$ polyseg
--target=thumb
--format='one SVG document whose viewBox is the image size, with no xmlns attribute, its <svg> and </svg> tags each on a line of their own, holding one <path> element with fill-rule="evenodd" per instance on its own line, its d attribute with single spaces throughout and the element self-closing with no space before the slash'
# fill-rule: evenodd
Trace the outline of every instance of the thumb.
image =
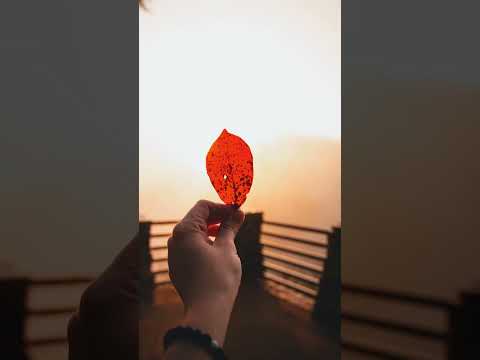
<svg viewBox="0 0 480 360">
<path fill-rule="evenodd" d="M 231 215 L 224 220 L 221 224 L 216 238 L 214 243 L 216 246 L 223 247 L 232 248 L 236 250 L 234 242 L 235 237 L 244 221 L 245 215 L 241 210 L 235 209 Z"/>
</svg>

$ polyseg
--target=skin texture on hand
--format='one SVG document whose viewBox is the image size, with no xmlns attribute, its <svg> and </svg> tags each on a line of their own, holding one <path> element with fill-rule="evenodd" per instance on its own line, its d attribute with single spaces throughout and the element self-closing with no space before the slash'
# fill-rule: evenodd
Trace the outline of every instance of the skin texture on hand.
<svg viewBox="0 0 480 360">
<path fill-rule="evenodd" d="M 241 264 L 236 252 L 234 238 L 244 219 L 243 213 L 228 206 L 202 200 L 195 205 L 175 228 L 173 234 L 168 243 L 170 276 L 185 305 L 185 316 L 182 323 L 199 329 L 207 333 L 220 344 L 223 343 L 230 315 L 239 287 L 241 276 Z M 142 262 L 149 250 L 148 240 L 137 235 L 120 253 L 112 263 L 82 295 L 78 311 L 70 320 L 68 327 L 69 360 L 124 359 L 139 359 L 139 325 L 141 306 Z M 171 346 L 165 355 L 165 359 L 209 359 L 204 351 L 189 344 L 179 341 Z M 209 239 L 208 235 L 216 236 L 214 243 Z"/>
<path fill-rule="evenodd" d="M 231 312 L 239 288 L 241 277 L 241 263 L 233 240 L 244 220 L 244 213 L 229 206 L 200 200 L 187 214 L 184 218 L 174 229 L 173 234 L 168 243 L 170 276 L 173 284 L 181 297 L 185 306 L 186 316 L 183 324 L 198 328 L 207 333 L 222 346 Z M 215 241 L 211 241 L 207 235 L 216 235 Z M 211 225 L 221 223 L 219 228 Z"/>
</svg>

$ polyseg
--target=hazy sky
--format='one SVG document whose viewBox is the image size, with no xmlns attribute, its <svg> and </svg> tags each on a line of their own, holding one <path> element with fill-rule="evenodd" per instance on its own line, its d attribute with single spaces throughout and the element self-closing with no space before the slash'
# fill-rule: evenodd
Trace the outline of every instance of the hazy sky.
<svg viewBox="0 0 480 360">
<path fill-rule="evenodd" d="M 146 218 L 168 218 L 181 216 L 195 200 L 202 197 L 217 201 L 218 197 L 212 188 L 205 171 L 205 157 L 210 145 L 224 128 L 242 137 L 251 147 L 254 155 L 255 177 L 250 196 L 245 205 L 245 210 L 264 210 L 268 216 L 294 222 L 317 223 L 318 215 L 314 215 L 317 208 L 330 214 L 321 221 L 326 226 L 340 220 L 340 78 L 341 59 L 340 46 L 340 1 L 199 1 L 151 1 L 148 13 L 140 13 L 140 212 Z M 311 212 L 310 217 L 300 219 L 278 209 L 279 202 L 288 200 L 292 206 L 297 204 L 301 213 Z M 302 190 L 292 188 L 296 180 Z"/>
</svg>

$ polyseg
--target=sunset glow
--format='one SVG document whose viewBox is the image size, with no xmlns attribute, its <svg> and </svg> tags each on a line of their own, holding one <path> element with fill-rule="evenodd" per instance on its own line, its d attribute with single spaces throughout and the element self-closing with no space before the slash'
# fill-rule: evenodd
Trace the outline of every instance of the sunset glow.
<svg viewBox="0 0 480 360">
<path fill-rule="evenodd" d="M 140 13 L 140 65 L 140 214 L 146 218 L 163 218 L 180 217 L 199 197 L 219 201 L 205 171 L 205 157 L 210 146 L 224 128 L 242 137 L 252 148 L 256 178 L 244 209 L 262 211 L 271 216 L 300 223 L 315 221 L 318 217 L 312 214 L 304 218 L 292 218 L 288 210 L 281 213 L 273 210 L 286 200 L 298 204 L 300 213 L 314 212 L 316 207 L 328 208 L 329 216 L 323 220 L 327 226 L 340 220 L 340 1 L 303 1 L 300 6 L 297 1 L 247 1 L 234 3 L 241 7 L 232 12 L 230 8 L 215 1 L 197 2 L 183 0 L 178 2 L 162 1 L 152 2 L 148 13 Z M 293 171 L 297 172 L 295 181 L 302 189 L 293 188 Z"/>
</svg>

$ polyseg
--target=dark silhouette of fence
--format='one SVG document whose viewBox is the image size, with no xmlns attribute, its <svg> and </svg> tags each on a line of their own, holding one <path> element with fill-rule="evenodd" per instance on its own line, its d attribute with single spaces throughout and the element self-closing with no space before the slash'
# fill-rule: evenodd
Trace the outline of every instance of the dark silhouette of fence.
<svg viewBox="0 0 480 360">
<path fill-rule="evenodd" d="M 18 278 L 14 279 L 0 280 L 0 337 L 6 342 L 2 341 L 2 353 L 4 357 L 12 360 L 21 359 L 28 359 L 27 353 L 29 349 L 54 345 L 64 345 L 67 341 L 66 336 L 49 336 L 37 338 L 25 338 L 25 326 L 27 319 L 32 317 L 41 318 L 47 318 L 59 315 L 68 315 L 73 314 L 76 310 L 76 304 L 71 306 L 63 307 L 54 306 L 50 307 L 32 308 L 27 304 L 29 291 L 35 288 L 52 287 L 68 287 L 74 285 L 85 285 L 94 280 L 90 277 L 64 277 L 60 278 L 44 278 L 38 279 Z"/>
<path fill-rule="evenodd" d="M 262 214 L 248 214 L 244 226 L 237 236 L 236 243 L 244 271 L 244 281 L 251 281 L 257 279 L 274 282 L 315 300 L 311 315 L 313 320 L 321 323 L 325 334 L 334 341 L 338 340 L 343 350 L 349 351 L 377 358 L 402 360 L 413 358 L 410 354 L 389 351 L 357 342 L 340 339 L 340 319 L 383 331 L 406 335 L 411 337 L 427 339 L 446 344 L 447 351 L 446 358 L 450 360 L 456 359 L 479 358 L 480 330 L 478 326 L 480 319 L 480 294 L 473 292 L 464 292 L 460 294 L 460 302 L 455 304 L 441 300 L 418 295 L 359 286 L 341 282 L 341 229 L 335 227 L 330 230 L 314 228 L 263 220 Z M 440 310 L 446 313 L 449 319 L 448 328 L 443 331 L 434 330 L 392 321 L 381 320 L 373 317 L 341 310 L 340 297 L 342 292 L 359 296 L 405 304 L 417 305 L 424 309 Z M 293 236 L 283 233 L 285 229 L 299 232 L 325 235 L 326 243 L 321 243 L 308 237 Z M 173 225 L 178 221 L 146 222 L 148 228 L 153 225 Z M 319 251 L 313 252 L 300 248 L 294 244 L 312 246 Z M 152 233 L 152 238 L 168 238 L 170 233 Z M 262 231 L 262 224 L 279 229 L 275 231 Z M 155 262 L 167 261 L 167 254 L 152 260 Z M 156 272 L 156 274 L 168 275 L 168 267 Z M 162 285 L 170 281 L 165 277 L 155 285 Z M 166 250 L 166 246 L 157 246 L 152 250 Z M 279 241 L 261 240 L 265 237 Z M 283 266 L 276 266 L 280 262 Z M 318 276 L 311 276 L 312 272 Z"/>
<path fill-rule="evenodd" d="M 326 230 L 264 220 L 261 213 L 247 214 L 246 219 L 236 238 L 236 244 L 243 268 L 243 283 L 270 282 L 299 294 L 312 301 L 311 319 L 321 324 L 325 335 L 345 350 L 385 359 L 413 359 L 410 355 L 401 354 L 354 342 L 340 340 L 340 319 L 386 331 L 446 343 L 448 349 L 446 356 L 449 360 L 480 358 L 479 346 L 480 342 L 480 295 L 475 292 L 462 292 L 459 303 L 455 304 L 436 299 L 409 294 L 365 287 L 349 284 L 341 284 L 340 265 L 341 229 Z M 87 284 L 94 279 L 88 277 L 36 279 L 14 279 L 0 280 L 0 335 L 6 345 L 1 351 L 11 359 L 26 359 L 26 349 L 55 344 L 65 344 L 66 337 L 48 337 L 36 339 L 25 339 L 25 319 L 31 316 L 49 316 L 63 314 L 67 315 L 75 312 L 76 306 L 33 309 L 27 307 L 26 300 L 29 288 L 47 286 L 65 286 Z M 449 315 L 449 327 L 443 331 L 433 330 L 380 319 L 340 310 L 340 291 L 358 296 L 420 306 L 426 308 L 441 310 Z M 166 241 L 170 235 L 170 231 L 155 233 L 152 228 L 158 226 L 174 226 L 178 221 L 163 221 L 141 222 L 139 230 L 145 241 L 160 242 L 150 247 L 150 252 L 145 254 L 147 267 L 140 270 L 146 274 L 143 278 L 146 304 L 150 304 L 154 301 L 149 289 L 169 282 Z M 306 236 L 291 235 L 288 231 L 325 236 L 325 242 Z M 278 230 L 262 230 L 263 224 Z"/>
</svg>

